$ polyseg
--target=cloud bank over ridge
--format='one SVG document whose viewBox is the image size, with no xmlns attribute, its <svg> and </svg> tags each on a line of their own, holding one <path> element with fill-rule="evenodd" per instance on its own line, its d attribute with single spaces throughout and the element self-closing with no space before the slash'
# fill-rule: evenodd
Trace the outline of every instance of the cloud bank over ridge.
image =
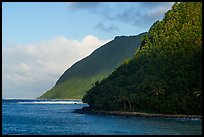
<svg viewBox="0 0 204 137">
<path fill-rule="evenodd" d="M 9 45 L 3 46 L 2 50 L 3 58 L 2 57 L 3 63 L 2 68 L 3 74 L 2 81 L 3 91 L 8 91 L 3 93 L 3 97 L 9 96 L 12 97 L 19 97 L 34 98 L 40 95 L 47 90 L 53 86 L 61 74 L 69 67 L 74 63 L 89 55 L 93 51 L 109 41 L 110 40 L 101 40 L 94 36 L 89 35 L 82 38 L 84 39 L 78 40 L 70 39 L 62 36 L 56 37 L 52 39 L 43 41 L 37 43 L 33 43 L 25 45 Z"/>
</svg>

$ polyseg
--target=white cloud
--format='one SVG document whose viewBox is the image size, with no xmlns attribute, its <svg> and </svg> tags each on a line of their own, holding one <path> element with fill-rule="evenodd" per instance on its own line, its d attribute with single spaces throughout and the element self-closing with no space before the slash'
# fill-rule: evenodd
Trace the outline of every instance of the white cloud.
<svg viewBox="0 0 204 137">
<path fill-rule="evenodd" d="M 3 73 L 2 81 L 3 89 L 3 96 L 8 98 L 12 97 L 21 98 L 34 98 L 40 95 L 47 90 L 53 86 L 61 74 L 68 68 L 77 61 L 78 61 L 87 56 L 96 49 L 104 44 L 110 40 L 101 40 L 94 36 L 88 35 L 81 40 L 77 40 L 69 39 L 65 37 L 61 36 L 48 40 L 39 42 L 37 43 L 33 43 L 25 45 L 7 45 L 2 47 L 3 59 L 2 71 Z"/>
</svg>

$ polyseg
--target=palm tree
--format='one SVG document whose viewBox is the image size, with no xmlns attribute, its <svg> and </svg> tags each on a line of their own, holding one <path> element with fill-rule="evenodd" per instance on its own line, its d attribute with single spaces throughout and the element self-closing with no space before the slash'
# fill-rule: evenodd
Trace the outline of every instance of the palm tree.
<svg viewBox="0 0 204 137">
<path fill-rule="evenodd" d="M 129 110 L 129 111 L 133 111 L 132 108 L 132 103 L 131 102 L 133 99 L 132 95 L 129 94 L 126 90 L 122 90 L 119 96 L 118 102 L 122 102 L 125 110 L 126 109 L 128 108 L 127 105 L 128 102 Z"/>
<path fill-rule="evenodd" d="M 128 108 L 127 107 L 126 105 L 127 99 L 127 97 L 125 96 L 119 96 L 118 102 L 123 102 L 124 109 Z"/>
<path fill-rule="evenodd" d="M 155 86 L 155 88 L 153 89 L 151 93 L 156 96 L 163 95 L 165 95 L 165 89 L 164 89 L 160 86 Z"/>
<path fill-rule="evenodd" d="M 126 102 L 127 104 L 128 102 L 131 109 L 131 103 L 128 101 L 129 97 L 129 96 L 126 90 L 122 89 L 119 90 L 121 90 L 120 93 L 119 97 L 118 102 L 123 102 L 124 109 L 128 109 L 127 108 Z"/>
<path fill-rule="evenodd" d="M 92 82 L 92 86 L 95 87 L 99 85 L 99 81 L 97 81 L 93 84 Z"/>
<path fill-rule="evenodd" d="M 202 100 L 202 90 L 200 89 L 194 89 L 194 90 L 193 94 L 197 96 L 195 97 L 201 97 Z"/>
</svg>

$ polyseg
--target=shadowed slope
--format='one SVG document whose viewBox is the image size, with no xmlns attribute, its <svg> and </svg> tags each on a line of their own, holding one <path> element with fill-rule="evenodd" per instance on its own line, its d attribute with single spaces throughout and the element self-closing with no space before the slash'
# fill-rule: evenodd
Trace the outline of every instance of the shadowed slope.
<svg viewBox="0 0 204 137">
<path fill-rule="evenodd" d="M 142 39 L 145 34 L 146 33 L 142 33 L 142 34 L 135 36 L 119 36 L 115 37 L 115 39 L 111 41 L 97 49 L 90 55 L 82 60 L 77 62 L 64 72 L 62 76 L 59 79 L 54 87 L 50 90 L 38 98 L 41 99 L 66 99 L 68 98 L 81 99 L 87 90 L 91 88 L 91 84 L 96 83 L 94 82 L 99 81 L 106 77 L 127 58 L 131 58 L 140 45 Z"/>
</svg>

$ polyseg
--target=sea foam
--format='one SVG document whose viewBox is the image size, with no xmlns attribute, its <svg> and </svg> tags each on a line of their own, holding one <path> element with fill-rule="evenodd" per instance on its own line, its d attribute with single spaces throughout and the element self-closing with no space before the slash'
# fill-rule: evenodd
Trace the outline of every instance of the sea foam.
<svg viewBox="0 0 204 137">
<path fill-rule="evenodd" d="M 32 102 L 18 102 L 16 103 L 23 104 L 86 104 L 80 101 L 34 101 Z"/>
</svg>

